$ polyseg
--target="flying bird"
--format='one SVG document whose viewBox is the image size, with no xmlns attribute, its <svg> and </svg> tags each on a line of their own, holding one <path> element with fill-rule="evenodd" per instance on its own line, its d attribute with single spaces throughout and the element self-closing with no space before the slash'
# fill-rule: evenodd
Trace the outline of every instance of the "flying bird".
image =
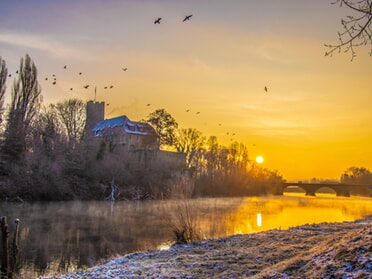
<svg viewBox="0 0 372 279">
<path fill-rule="evenodd" d="M 70 88 L 71 92 L 73 89 L 74 88 Z"/>
<path fill-rule="evenodd" d="M 189 109 L 187 109 L 186 112 L 189 112 Z"/>
<path fill-rule="evenodd" d="M 200 112 L 195 113 L 198 114 L 200 114 Z"/>
<path fill-rule="evenodd" d="M 18 74 L 18 70 L 16 70 L 16 74 Z"/>
<path fill-rule="evenodd" d="M 56 81 L 55 81 L 51 84 L 56 85 Z"/>
<path fill-rule="evenodd" d="M 188 19 L 189 21 L 192 16 L 193 15 L 187 15 L 189 16 L 185 16 L 185 19 L 184 17 L 183 22 L 187 21 Z"/>
<path fill-rule="evenodd" d="M 8 77 L 11 77 L 11 74 L 9 74 Z"/>
<path fill-rule="evenodd" d="M 114 87 L 112 84 L 110 87 L 110 89 Z"/>
<path fill-rule="evenodd" d="M 264 88 L 265 92 L 268 92 L 268 90 L 266 86 Z"/>
<path fill-rule="evenodd" d="M 107 89 L 109 87 L 105 86 L 104 89 Z"/>
<path fill-rule="evenodd" d="M 47 76 L 45 79 L 46 80 L 48 80 Z"/>
<path fill-rule="evenodd" d="M 67 67 L 67 65 L 65 65 L 64 68 L 65 70 Z"/>
<path fill-rule="evenodd" d="M 79 72 L 79 75 L 82 75 L 82 72 Z"/>
<path fill-rule="evenodd" d="M 84 88 L 87 89 L 88 89 L 89 85 L 85 85 Z"/>
<path fill-rule="evenodd" d="M 159 18 L 154 21 L 154 24 L 160 24 L 160 21 L 163 19 L 159 17 Z"/>
<path fill-rule="evenodd" d="M 147 106 L 150 106 L 152 104 L 147 104 Z"/>
<path fill-rule="evenodd" d="M 127 68 L 123 68 L 122 67 L 123 71 L 127 71 Z"/>
</svg>

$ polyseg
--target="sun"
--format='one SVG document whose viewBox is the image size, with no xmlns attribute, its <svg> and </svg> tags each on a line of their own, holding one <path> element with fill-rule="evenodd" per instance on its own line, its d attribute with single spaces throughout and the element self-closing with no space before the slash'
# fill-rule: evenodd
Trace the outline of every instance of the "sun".
<svg viewBox="0 0 372 279">
<path fill-rule="evenodd" d="M 257 156 L 256 158 L 256 162 L 260 164 L 264 162 L 264 158 L 261 156 Z"/>
</svg>

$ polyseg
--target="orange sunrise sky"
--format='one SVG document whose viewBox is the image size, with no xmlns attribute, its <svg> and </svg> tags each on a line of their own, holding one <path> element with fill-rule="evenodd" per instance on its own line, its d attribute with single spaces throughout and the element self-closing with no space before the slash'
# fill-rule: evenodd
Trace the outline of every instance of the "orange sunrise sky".
<svg viewBox="0 0 372 279">
<path fill-rule="evenodd" d="M 336 180 L 350 166 L 372 168 L 372 94 L 371 79 L 372 59 L 369 55 L 370 46 L 357 48 L 357 57 L 351 62 L 351 53 L 336 53 L 331 57 L 325 57 L 326 44 L 338 42 L 337 32 L 342 30 L 341 19 L 352 12 L 327 0 L 190 0 L 186 1 L 176 0 L 77 0 L 51 1 L 1 0 L 0 31 L 0 56 L 6 61 L 9 72 L 13 77 L 8 78 L 6 96 L 9 101 L 12 81 L 21 59 L 26 53 L 30 55 L 38 69 L 44 104 L 54 103 L 71 98 L 79 98 L 85 101 L 94 99 L 106 102 L 106 118 L 124 115 L 135 121 L 139 121 L 155 110 L 163 108 L 175 118 L 181 128 L 197 128 L 207 137 L 216 136 L 220 144 L 227 145 L 233 141 L 242 142 L 248 147 L 252 161 L 258 154 L 264 157 L 263 167 L 278 171 L 288 180 L 319 178 Z M 51 83 L 53 73 L 57 80 L 56 86 Z M 189 21 L 182 21 L 186 15 L 192 15 Z M 162 18 L 160 24 L 153 24 L 158 17 Z M 89 83 L 89 89 L 82 88 Z M 111 89 L 103 88 L 112 85 Z"/>
</svg>

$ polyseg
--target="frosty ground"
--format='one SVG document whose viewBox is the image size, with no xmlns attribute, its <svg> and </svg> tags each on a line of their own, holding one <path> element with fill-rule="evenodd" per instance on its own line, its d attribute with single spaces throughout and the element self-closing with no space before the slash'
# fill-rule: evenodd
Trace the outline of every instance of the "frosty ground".
<svg viewBox="0 0 372 279">
<path fill-rule="evenodd" d="M 236 235 L 222 238 L 196 242 L 185 245 L 175 245 L 167 250 L 152 251 L 133 253 L 96 267 L 86 270 L 50 278 L 70 279 L 81 278 L 213 278 L 251 278 L 255 279 L 276 278 L 372 278 L 372 217 L 354 222 L 328 223 L 305 225 L 284 230 L 273 230 L 243 235 Z"/>
</svg>

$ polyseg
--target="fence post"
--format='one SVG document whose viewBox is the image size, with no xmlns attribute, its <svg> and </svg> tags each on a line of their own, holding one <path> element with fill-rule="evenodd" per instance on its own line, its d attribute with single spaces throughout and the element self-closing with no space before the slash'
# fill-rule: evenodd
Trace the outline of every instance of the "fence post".
<svg viewBox="0 0 372 279">
<path fill-rule="evenodd" d="M 18 244 L 19 234 L 19 229 L 20 221 L 17 217 L 14 222 L 15 222 L 15 229 L 13 239 L 12 255 L 11 268 L 11 275 L 16 274 L 18 270 L 19 250 Z"/>
<path fill-rule="evenodd" d="M 8 241 L 9 231 L 7 222 L 7 218 L 8 217 L 5 216 L 1 217 L 1 225 L 3 253 L 2 257 L 1 272 L 1 278 L 5 278 L 8 277 L 9 253 L 8 255 Z"/>
</svg>

